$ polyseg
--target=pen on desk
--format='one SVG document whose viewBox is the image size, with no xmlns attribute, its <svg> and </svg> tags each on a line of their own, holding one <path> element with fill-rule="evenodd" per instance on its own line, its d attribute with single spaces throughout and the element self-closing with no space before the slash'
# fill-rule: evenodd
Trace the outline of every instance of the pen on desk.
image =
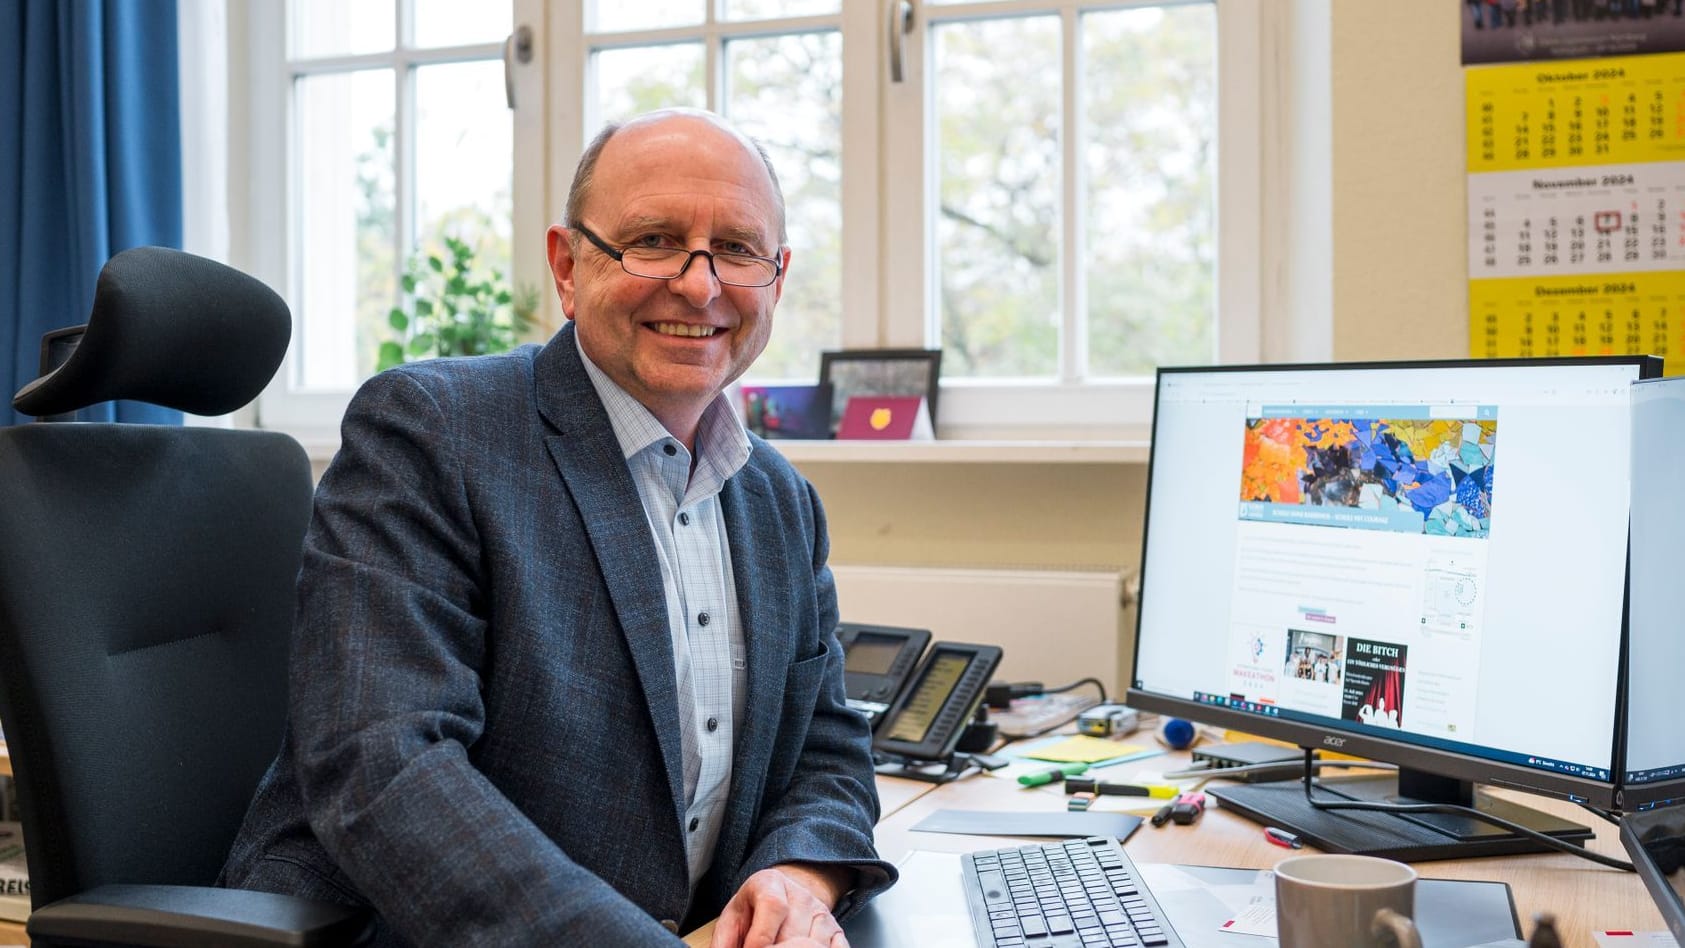
<svg viewBox="0 0 1685 948">
<path fill-rule="evenodd" d="M 1174 806 L 1174 802 L 1163 806 L 1151 817 L 1150 822 L 1155 827 L 1160 827 L 1170 820 Z"/>
<path fill-rule="evenodd" d="M 1173 799 L 1181 793 L 1178 787 L 1168 785 L 1132 784 L 1103 781 L 1096 778 L 1068 776 L 1066 780 L 1066 793 L 1091 792 L 1100 795 L 1133 796 L 1167 799 Z"/>
<path fill-rule="evenodd" d="M 1297 849 L 1303 847 L 1303 842 L 1299 836 L 1286 830 L 1272 826 L 1264 828 L 1264 833 L 1268 842 L 1286 848 Z"/>
<path fill-rule="evenodd" d="M 1019 776 L 1017 781 L 1022 785 L 1028 787 L 1040 786 L 1063 780 L 1067 777 L 1082 774 L 1088 769 L 1088 765 L 1084 763 L 1072 762 L 1058 765 L 1046 770 Z"/>
</svg>

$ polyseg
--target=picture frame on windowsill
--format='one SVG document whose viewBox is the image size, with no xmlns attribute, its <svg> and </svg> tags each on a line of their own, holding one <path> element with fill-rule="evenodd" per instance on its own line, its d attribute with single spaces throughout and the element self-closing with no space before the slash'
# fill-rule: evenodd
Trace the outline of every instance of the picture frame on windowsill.
<svg viewBox="0 0 1685 948">
<path fill-rule="evenodd" d="M 832 392 L 831 431 L 834 436 L 840 426 L 850 398 L 873 396 L 901 397 L 916 396 L 924 399 L 932 429 L 937 424 L 941 349 L 858 349 L 854 350 L 830 350 L 821 352 L 820 383 L 830 386 Z"/>
</svg>

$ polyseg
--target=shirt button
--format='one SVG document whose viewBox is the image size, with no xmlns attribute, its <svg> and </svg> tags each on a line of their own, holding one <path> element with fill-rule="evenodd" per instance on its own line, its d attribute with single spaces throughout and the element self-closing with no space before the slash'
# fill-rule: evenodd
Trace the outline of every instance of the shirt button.
<svg viewBox="0 0 1685 948">
<path fill-rule="evenodd" d="M 669 443 L 663 446 L 663 450 L 666 455 L 670 457 L 675 456 L 677 452 L 676 448 L 673 444 Z"/>
<path fill-rule="evenodd" d="M 679 523 L 683 526 L 688 526 L 690 519 L 688 513 L 681 512 L 678 517 Z"/>
<path fill-rule="evenodd" d="M 700 822 L 699 818 L 693 817 L 688 824 L 689 831 L 694 832 L 699 828 Z"/>
<path fill-rule="evenodd" d="M 711 733 L 717 731 L 719 724 L 717 717 L 710 717 L 706 723 L 706 730 Z"/>
<path fill-rule="evenodd" d="M 677 934 L 679 930 L 678 923 L 671 919 L 664 919 L 660 921 L 660 925 L 671 933 Z"/>
<path fill-rule="evenodd" d="M 697 621 L 700 626 L 706 626 L 710 623 L 711 619 L 710 615 L 705 612 L 698 614 Z"/>
</svg>

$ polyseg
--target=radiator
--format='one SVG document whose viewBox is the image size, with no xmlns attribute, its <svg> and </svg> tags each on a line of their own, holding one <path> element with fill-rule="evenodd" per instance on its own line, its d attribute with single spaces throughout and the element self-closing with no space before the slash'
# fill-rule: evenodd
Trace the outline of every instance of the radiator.
<svg viewBox="0 0 1685 948">
<path fill-rule="evenodd" d="M 1119 572 L 890 567 L 833 565 L 839 596 L 840 614 L 843 621 L 929 629 L 934 639 L 998 645 L 1005 651 L 996 681 L 1041 681 L 1051 688 L 1089 676 L 1100 679 L 1110 696 L 1120 696 L 1132 650 L 1132 629 L 1125 631 L 1126 586 Z"/>
</svg>

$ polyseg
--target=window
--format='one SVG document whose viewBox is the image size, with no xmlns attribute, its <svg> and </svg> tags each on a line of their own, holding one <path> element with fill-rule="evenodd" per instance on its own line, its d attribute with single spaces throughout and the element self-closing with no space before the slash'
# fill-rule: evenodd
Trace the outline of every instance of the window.
<svg viewBox="0 0 1685 948">
<path fill-rule="evenodd" d="M 587 0 L 576 12 L 586 22 L 583 109 L 590 135 L 605 122 L 672 105 L 708 108 L 728 116 L 766 148 L 781 179 L 791 240 L 794 279 L 786 282 L 773 337 L 754 370 L 760 378 L 816 380 L 821 349 L 840 347 L 843 320 L 841 246 L 844 219 L 841 188 L 844 160 L 842 124 L 843 73 L 842 0 L 726 0 L 712 9 L 705 0 L 668 0 L 634 6 L 612 0 Z"/>
<path fill-rule="evenodd" d="M 940 340 L 944 348 L 943 430 L 946 435 L 1030 437 L 1146 437 L 1151 413 L 1150 376 L 1155 364 L 1255 360 L 1258 355 L 1258 192 L 1254 176 L 1261 157 L 1257 101 L 1261 82 L 1260 5 L 1244 3 L 1101 3 L 1076 0 L 928 0 L 904 40 L 903 82 L 891 85 L 887 98 L 887 167 L 913 170 L 886 177 L 886 234 L 909 250 L 885 255 L 886 330 L 900 346 Z"/>
<path fill-rule="evenodd" d="M 949 377 L 1079 382 L 1150 374 L 1158 363 L 1208 362 L 1214 357 L 1215 167 L 1215 12 L 1211 3 L 1114 9 L 1026 11 L 984 19 L 947 19 L 934 7 L 927 15 L 933 185 L 925 203 L 935 268 L 933 308 Z M 1010 50 L 1015 69 L 1000 69 L 1001 51 Z"/>
<path fill-rule="evenodd" d="M 793 262 L 772 341 L 753 373 L 756 381 L 815 380 L 821 349 L 940 346 L 945 350 L 942 425 L 946 437 L 1119 437 L 1145 434 L 1154 365 L 1257 359 L 1257 175 L 1229 170 L 1258 164 L 1259 17 L 1254 4 L 1069 0 L 927 0 L 917 5 L 846 0 L 516 0 L 512 19 L 480 14 L 449 24 L 440 12 L 470 7 L 441 0 L 386 0 L 352 6 L 330 0 L 291 0 L 293 42 L 277 69 L 289 91 L 292 206 L 286 255 L 300 328 L 289 386 L 264 403 L 265 424 L 338 416 L 316 394 L 349 389 L 365 374 L 366 335 L 378 334 L 405 253 L 448 229 L 469 227 L 495 259 L 543 287 L 545 325 L 559 324 L 537 234 L 559 214 L 578 151 L 604 121 L 671 104 L 720 110 L 768 147 L 786 194 Z M 502 39 L 515 21 L 533 25 L 537 66 L 521 79 L 520 109 L 502 108 Z M 903 6 L 912 9 L 906 32 L 885 29 Z"/>
<path fill-rule="evenodd" d="M 405 269 L 446 255 L 445 238 L 458 238 L 474 250 L 476 266 L 510 274 L 512 255 L 513 162 L 511 114 L 506 104 L 503 55 L 513 16 L 509 5 L 456 3 L 451 0 L 289 0 L 287 4 L 253 5 L 249 28 L 253 49 L 267 52 L 253 65 L 254 113 L 275 117 L 254 130 L 254 155 L 272 152 L 281 156 L 273 180 L 286 182 L 268 201 L 268 216 L 283 223 L 265 230 L 253 250 L 286 289 L 296 322 L 289 358 L 263 405 L 264 423 L 304 431 L 336 425 L 347 395 L 375 368 L 380 341 L 394 337 L 387 315 L 400 302 Z M 252 188 L 254 207 L 266 204 L 262 189 Z"/>
</svg>

